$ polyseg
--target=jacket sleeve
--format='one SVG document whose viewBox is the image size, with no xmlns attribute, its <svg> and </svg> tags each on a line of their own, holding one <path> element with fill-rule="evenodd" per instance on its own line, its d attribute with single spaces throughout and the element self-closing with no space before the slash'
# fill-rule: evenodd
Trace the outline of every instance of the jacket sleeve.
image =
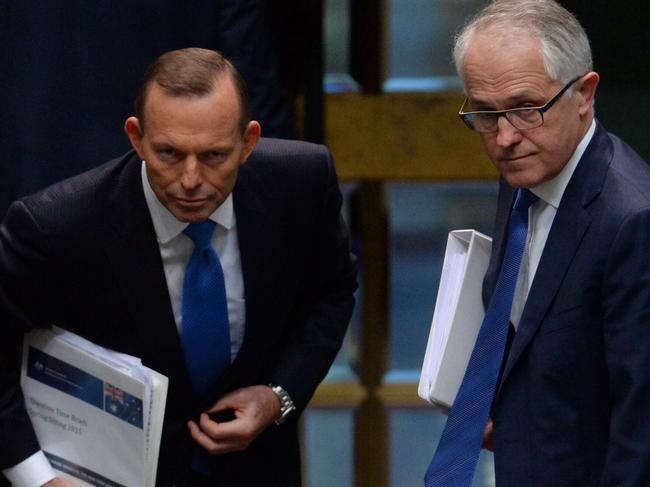
<svg viewBox="0 0 650 487">
<path fill-rule="evenodd" d="M 649 414 L 650 396 L 650 251 L 648 245 L 650 241 L 650 206 L 625 218 L 613 243 L 606 265 L 603 289 L 604 304 L 604 340 L 609 382 L 609 401 L 611 410 L 609 432 L 609 441 L 601 486 L 639 487 L 649 485 L 650 479 L 650 418 Z"/>
<path fill-rule="evenodd" d="M 56 292 L 50 276 L 51 264 L 47 255 L 48 241 L 32 214 L 24 203 L 16 202 L 10 208 L 0 230 L 0 325 L 3 338 L 0 344 L 0 470 L 16 465 L 38 451 L 39 447 L 29 418 L 25 410 L 19 381 L 22 338 L 25 332 L 36 326 L 45 326 L 55 315 Z"/>
<path fill-rule="evenodd" d="M 326 164 L 323 164 L 323 190 L 316 193 L 315 230 L 307 256 L 307 264 L 296 320 L 297 325 L 272 375 L 272 381 L 287 390 L 299 411 L 305 408 L 319 383 L 323 380 L 341 345 L 354 307 L 354 292 L 357 288 L 356 275 L 357 270 L 356 261 L 350 250 L 350 242 L 347 227 L 341 216 L 342 198 L 330 153 L 326 151 Z"/>
</svg>

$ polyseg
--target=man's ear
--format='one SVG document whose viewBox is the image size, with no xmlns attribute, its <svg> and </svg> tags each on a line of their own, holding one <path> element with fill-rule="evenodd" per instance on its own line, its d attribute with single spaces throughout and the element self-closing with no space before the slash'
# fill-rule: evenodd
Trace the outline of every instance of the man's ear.
<svg viewBox="0 0 650 487">
<path fill-rule="evenodd" d="M 244 149 L 242 157 L 240 164 L 244 164 L 247 159 L 254 149 L 261 135 L 261 127 L 258 122 L 253 120 L 249 122 L 244 133 Z"/>
<path fill-rule="evenodd" d="M 595 98 L 596 91 L 600 78 L 598 74 L 592 71 L 582 77 L 577 88 L 577 91 L 580 98 L 579 103 L 580 103 L 579 112 L 581 116 L 589 112 L 592 108 Z"/>
<path fill-rule="evenodd" d="M 143 158 L 142 146 L 142 142 L 143 132 L 140 122 L 136 117 L 132 116 L 125 121 L 124 130 L 133 148 L 141 159 Z"/>
</svg>

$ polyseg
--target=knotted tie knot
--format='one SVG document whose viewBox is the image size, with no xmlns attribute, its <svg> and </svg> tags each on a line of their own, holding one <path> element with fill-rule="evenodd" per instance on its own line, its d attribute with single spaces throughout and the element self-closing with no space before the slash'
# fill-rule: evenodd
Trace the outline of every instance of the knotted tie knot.
<svg viewBox="0 0 650 487">
<path fill-rule="evenodd" d="M 207 220 L 190 224 L 182 231 L 194 242 L 196 249 L 203 250 L 211 246 L 211 240 L 216 224 L 213 220 Z"/>
<path fill-rule="evenodd" d="M 524 188 L 520 188 L 517 193 L 515 201 L 513 206 L 513 210 L 518 211 L 524 211 L 528 209 L 533 203 L 540 198 L 537 196 L 528 189 Z"/>
</svg>

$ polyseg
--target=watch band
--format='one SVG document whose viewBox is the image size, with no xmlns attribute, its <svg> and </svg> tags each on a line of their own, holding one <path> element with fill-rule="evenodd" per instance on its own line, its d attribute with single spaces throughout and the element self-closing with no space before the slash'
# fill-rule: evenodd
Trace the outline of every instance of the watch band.
<svg viewBox="0 0 650 487">
<path fill-rule="evenodd" d="M 280 417 L 275 420 L 275 425 L 280 425 L 285 422 L 287 418 L 291 412 L 297 410 L 291 398 L 287 392 L 280 386 L 272 384 L 268 385 L 280 401 L 281 407 L 280 413 L 281 411 Z"/>
</svg>

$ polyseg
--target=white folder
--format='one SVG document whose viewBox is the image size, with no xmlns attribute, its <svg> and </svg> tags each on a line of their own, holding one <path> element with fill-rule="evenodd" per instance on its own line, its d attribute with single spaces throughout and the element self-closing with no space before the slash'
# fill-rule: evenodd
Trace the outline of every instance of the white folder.
<svg viewBox="0 0 650 487">
<path fill-rule="evenodd" d="M 461 383 L 485 313 L 481 296 L 482 284 L 489 262 L 492 241 L 490 237 L 474 230 L 456 230 L 449 233 L 437 297 L 418 389 L 419 396 L 445 412 L 451 407 Z"/>
</svg>

